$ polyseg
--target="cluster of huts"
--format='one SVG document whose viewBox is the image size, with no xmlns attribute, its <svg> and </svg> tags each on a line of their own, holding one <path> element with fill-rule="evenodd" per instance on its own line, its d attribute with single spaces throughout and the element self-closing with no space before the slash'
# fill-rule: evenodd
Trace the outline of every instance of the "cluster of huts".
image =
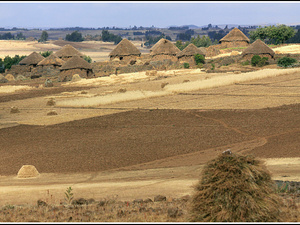
<svg viewBox="0 0 300 225">
<path fill-rule="evenodd" d="M 12 66 L 12 70 L 15 74 L 20 73 L 30 74 L 31 78 L 39 77 L 46 73 L 51 76 L 56 75 L 59 77 L 59 81 L 67 81 L 71 80 L 74 74 L 78 74 L 82 77 L 87 78 L 95 77 L 95 73 L 93 71 L 92 65 L 83 59 L 84 55 L 70 45 L 66 45 L 61 49 L 46 58 L 35 52 L 32 53 L 21 61 L 20 61 L 19 65 Z M 110 62 L 115 61 L 123 64 L 132 65 L 138 60 L 141 61 L 161 61 L 168 60 L 178 64 L 186 62 L 192 66 L 195 65 L 194 55 L 199 54 L 205 56 L 207 55 L 207 49 L 203 48 L 197 48 L 193 43 L 189 44 L 186 48 L 181 51 L 169 40 L 162 38 L 150 49 L 150 54 L 144 54 L 148 56 L 143 56 L 137 47 L 127 39 L 123 39 L 109 54 Z M 253 55 L 259 55 L 270 59 L 274 58 L 275 52 L 270 48 L 261 40 L 257 40 L 250 45 L 250 41 L 244 33 L 237 28 L 235 28 L 221 39 L 218 45 L 212 46 L 217 49 L 239 47 L 248 47 L 243 50 L 241 55 L 244 60 L 250 60 Z"/>
</svg>

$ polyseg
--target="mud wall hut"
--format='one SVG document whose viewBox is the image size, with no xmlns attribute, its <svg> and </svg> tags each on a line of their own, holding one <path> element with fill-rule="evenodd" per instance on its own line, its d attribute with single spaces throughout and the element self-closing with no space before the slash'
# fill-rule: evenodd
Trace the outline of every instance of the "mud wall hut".
<svg viewBox="0 0 300 225">
<path fill-rule="evenodd" d="M 64 63 L 60 69 L 59 80 L 63 82 L 72 80 L 72 76 L 76 74 L 78 74 L 83 78 L 91 78 L 95 77 L 95 74 L 93 73 L 92 66 L 87 61 L 82 58 L 78 56 L 74 56 Z"/>
<path fill-rule="evenodd" d="M 141 56 L 141 53 L 136 46 L 133 45 L 130 41 L 126 39 L 122 39 L 122 40 L 112 51 L 109 55 L 111 61 L 115 59 L 128 63 L 129 62 L 132 60 L 136 60 L 137 58 Z"/>
</svg>

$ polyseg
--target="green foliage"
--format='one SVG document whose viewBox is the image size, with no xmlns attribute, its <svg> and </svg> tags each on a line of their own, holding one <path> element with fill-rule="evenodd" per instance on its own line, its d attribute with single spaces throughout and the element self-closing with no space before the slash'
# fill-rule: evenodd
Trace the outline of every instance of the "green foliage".
<svg viewBox="0 0 300 225">
<path fill-rule="evenodd" d="M 262 58 L 258 55 L 254 55 L 251 59 L 251 64 L 252 66 L 256 66 L 261 59 Z"/>
<path fill-rule="evenodd" d="M 277 62 L 277 64 L 278 66 L 286 68 L 292 66 L 295 62 L 296 64 L 297 60 L 293 58 L 287 57 L 284 57 L 280 58 Z"/>
<path fill-rule="evenodd" d="M 19 34 L 18 32 L 15 39 L 20 40 L 25 40 L 26 38 L 21 31 Z"/>
<path fill-rule="evenodd" d="M 203 63 L 199 63 L 198 65 L 197 63 L 197 68 L 201 68 L 199 69 L 203 68 L 204 64 L 203 66 Z"/>
<path fill-rule="evenodd" d="M 177 40 L 179 41 L 176 41 L 175 46 L 182 51 L 182 50 L 190 44 L 190 42 L 183 43 L 181 40 Z"/>
<path fill-rule="evenodd" d="M 19 55 L 15 55 L 14 57 L 7 56 L 2 60 L 0 57 L 0 72 L 4 72 L 6 68 L 7 69 L 11 69 L 12 64 L 13 65 L 17 65 L 20 61 L 26 57 L 27 56 L 22 56 L 20 57 Z"/>
<path fill-rule="evenodd" d="M 184 63 L 183 65 L 185 69 L 188 69 L 189 67 L 189 63 Z"/>
<path fill-rule="evenodd" d="M 83 59 L 87 61 L 89 63 L 93 62 L 92 61 L 91 57 L 89 56 L 84 55 Z"/>
<path fill-rule="evenodd" d="M 39 40 L 37 41 L 40 42 L 46 42 L 48 39 L 48 33 L 45 31 L 43 31 Z"/>
<path fill-rule="evenodd" d="M 113 35 L 115 34 L 110 33 L 106 30 L 102 30 L 102 35 L 101 37 L 103 42 L 114 42 L 114 44 L 118 44 L 122 39 L 122 37 L 118 35 Z"/>
<path fill-rule="evenodd" d="M 266 43 L 278 44 L 283 43 L 294 36 L 296 32 L 293 28 L 285 25 L 274 26 L 273 24 L 273 26 L 269 26 L 261 27 L 257 28 L 255 31 L 251 31 L 249 32 L 250 36 L 249 36 L 251 41 L 253 41 L 257 39 L 262 39 L 260 40 L 266 41 Z"/>
<path fill-rule="evenodd" d="M 9 33 L 5 33 L 1 35 L 0 33 L 0 40 L 10 40 L 15 39 L 14 35 L 11 34 L 11 32 L 7 32 Z"/>
<path fill-rule="evenodd" d="M 262 57 L 264 58 L 260 58 L 262 59 L 258 62 L 257 66 L 261 67 L 269 64 L 268 59 L 267 57 Z"/>
<path fill-rule="evenodd" d="M 150 46 L 156 44 L 161 38 L 165 38 L 165 35 L 163 34 L 159 35 L 161 36 L 157 36 L 147 35 L 146 37 L 147 41 L 143 44 L 146 46 Z"/>
<path fill-rule="evenodd" d="M 208 46 L 212 45 L 212 43 L 211 39 L 207 36 L 205 35 L 200 38 L 199 34 L 197 37 L 197 38 L 192 37 L 190 41 L 192 43 L 197 47 L 210 47 Z"/>
<path fill-rule="evenodd" d="M 199 54 L 195 54 L 194 58 L 197 66 L 199 64 L 201 63 L 204 64 L 205 62 L 205 57 L 204 56 Z"/>
<path fill-rule="evenodd" d="M 241 63 L 243 66 L 250 65 L 250 63 L 248 59 L 247 61 L 245 61 Z"/>
<path fill-rule="evenodd" d="M 73 196 L 72 190 L 73 191 L 71 187 L 70 187 L 68 188 L 67 188 L 64 194 L 65 194 L 65 200 L 69 205 L 74 197 Z"/>
<path fill-rule="evenodd" d="M 65 40 L 75 42 L 81 42 L 85 39 L 81 36 L 83 35 L 77 31 L 72 32 L 71 34 L 67 34 L 65 38 Z"/>
<path fill-rule="evenodd" d="M 47 51 L 43 52 L 39 52 L 39 54 L 41 54 L 44 58 L 45 56 L 45 58 L 49 56 L 54 52 L 52 51 Z"/>
<path fill-rule="evenodd" d="M 211 67 L 212 65 L 211 70 L 213 70 L 215 69 L 215 64 L 213 63 L 212 62 Z"/>
</svg>

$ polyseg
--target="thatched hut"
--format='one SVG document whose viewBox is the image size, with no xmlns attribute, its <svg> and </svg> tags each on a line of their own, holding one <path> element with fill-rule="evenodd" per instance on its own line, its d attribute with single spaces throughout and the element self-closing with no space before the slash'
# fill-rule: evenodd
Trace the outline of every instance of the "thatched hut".
<svg viewBox="0 0 300 225">
<path fill-rule="evenodd" d="M 190 64 L 190 65 L 194 65 L 196 64 L 194 56 L 197 54 L 199 54 L 205 56 L 205 54 L 202 50 L 198 48 L 192 43 L 190 44 L 180 52 L 177 55 L 178 59 L 181 63 L 186 62 Z"/>
<path fill-rule="evenodd" d="M 160 61 L 165 59 L 169 59 L 176 62 L 178 60 L 177 55 L 180 51 L 173 43 L 166 39 L 162 38 L 150 49 L 150 55 L 153 61 Z"/>
<path fill-rule="evenodd" d="M 251 60 L 251 59 L 254 55 L 258 55 L 261 57 L 266 57 L 270 59 L 273 59 L 275 55 L 275 52 L 262 41 L 259 39 L 258 39 L 247 48 L 242 51 L 242 55 L 243 59 L 247 60 Z"/>
<path fill-rule="evenodd" d="M 19 65 L 22 65 L 32 67 L 36 67 L 38 63 L 44 59 L 45 59 L 41 54 L 34 52 L 32 52 L 32 53 L 23 59 L 19 62 Z"/>
<path fill-rule="evenodd" d="M 250 41 L 248 37 L 240 30 L 237 28 L 235 28 L 232 30 L 225 36 L 221 39 L 220 39 L 219 43 L 221 44 L 222 48 L 240 47 L 244 47 L 249 45 Z"/>
<path fill-rule="evenodd" d="M 84 55 L 71 45 L 67 44 L 68 45 L 63 46 L 61 49 L 54 53 L 53 54 L 63 60 L 66 61 L 71 58 L 75 56 L 82 57 L 84 57 Z"/>
<path fill-rule="evenodd" d="M 95 76 L 92 70 L 92 66 L 87 61 L 82 58 L 78 56 L 74 56 L 64 63 L 60 69 L 59 80 L 63 82 L 72 80 L 72 76 L 75 74 L 79 74 L 82 78 L 90 78 Z"/>
<path fill-rule="evenodd" d="M 126 39 L 122 39 L 122 41 L 118 43 L 118 44 L 112 51 L 109 55 L 111 61 L 112 60 L 117 59 L 121 61 L 128 62 L 129 62 L 132 60 L 136 59 L 136 58 L 141 56 L 141 53 L 136 46 L 133 45 L 130 41 Z"/>
<path fill-rule="evenodd" d="M 60 68 L 65 62 L 65 61 L 57 57 L 56 55 L 52 54 L 51 55 L 47 57 L 38 63 L 37 66 L 48 67 L 55 68 L 53 69 Z"/>
</svg>

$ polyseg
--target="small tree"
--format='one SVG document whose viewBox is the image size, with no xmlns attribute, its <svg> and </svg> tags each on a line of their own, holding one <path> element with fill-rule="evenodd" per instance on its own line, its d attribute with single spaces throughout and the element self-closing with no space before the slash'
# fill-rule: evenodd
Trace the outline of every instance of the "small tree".
<svg viewBox="0 0 300 225">
<path fill-rule="evenodd" d="M 85 39 L 81 36 L 83 35 L 77 31 L 72 32 L 71 34 L 67 34 L 65 38 L 67 41 L 80 42 L 81 42 Z"/>
<path fill-rule="evenodd" d="M 48 33 L 45 31 L 43 31 L 39 40 L 37 41 L 40 42 L 46 42 L 48 39 Z"/>
<path fill-rule="evenodd" d="M 53 53 L 53 51 L 46 51 L 44 52 L 40 52 L 41 55 L 46 58 L 47 57 Z"/>
<path fill-rule="evenodd" d="M 188 69 L 189 67 L 189 63 L 184 63 L 183 65 L 185 69 Z"/>
<path fill-rule="evenodd" d="M 89 63 L 93 62 L 92 61 L 91 57 L 89 56 L 84 55 L 83 59 L 87 61 Z"/>
</svg>

